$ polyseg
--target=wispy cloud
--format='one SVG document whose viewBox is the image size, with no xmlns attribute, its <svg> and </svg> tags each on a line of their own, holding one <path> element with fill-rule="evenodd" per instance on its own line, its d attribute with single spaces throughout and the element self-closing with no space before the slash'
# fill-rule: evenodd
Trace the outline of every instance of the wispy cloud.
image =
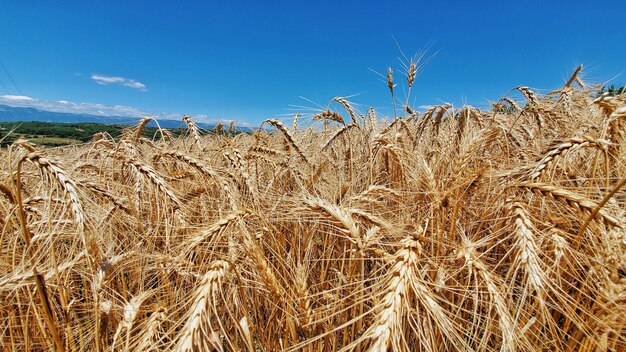
<svg viewBox="0 0 626 352">
<path fill-rule="evenodd" d="M 131 79 L 123 77 L 113 76 L 107 76 L 99 74 L 92 74 L 90 78 L 100 85 L 108 85 L 113 84 L 120 85 L 140 90 L 141 91 L 147 91 L 147 86 L 141 82 Z"/>
<path fill-rule="evenodd" d="M 33 98 L 27 96 L 19 95 L 2 95 L 0 98 L 2 98 L 11 101 L 33 101 Z"/>
</svg>

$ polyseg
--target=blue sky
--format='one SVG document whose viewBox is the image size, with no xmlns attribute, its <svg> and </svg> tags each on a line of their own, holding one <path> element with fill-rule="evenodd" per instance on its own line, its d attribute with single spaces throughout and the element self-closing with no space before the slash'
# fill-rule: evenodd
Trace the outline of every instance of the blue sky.
<svg viewBox="0 0 626 352">
<path fill-rule="evenodd" d="M 173 1 L 0 1 L 0 104 L 41 107 L 56 110 L 113 113 L 132 115 L 155 114 L 162 118 L 179 118 L 183 114 L 190 114 L 202 120 L 236 120 L 256 124 L 269 117 L 285 117 L 294 113 L 313 114 L 335 96 L 348 96 L 364 110 L 371 105 L 384 114 L 393 114 L 387 85 L 373 70 L 385 74 L 388 65 L 394 69 L 397 82 L 401 80 L 400 47 L 408 57 L 429 46 L 434 56 L 417 79 L 411 94 L 411 104 L 416 107 L 445 102 L 484 106 L 521 84 L 545 90 L 557 88 L 579 64 L 587 66 L 586 79 L 596 83 L 610 80 L 623 85 L 626 66 L 626 28 L 622 25 L 626 7 L 624 1 L 526 1 L 522 2 L 388 1 L 182 1 L 175 5 Z M 403 98 L 403 86 L 398 85 L 398 97 Z"/>
</svg>

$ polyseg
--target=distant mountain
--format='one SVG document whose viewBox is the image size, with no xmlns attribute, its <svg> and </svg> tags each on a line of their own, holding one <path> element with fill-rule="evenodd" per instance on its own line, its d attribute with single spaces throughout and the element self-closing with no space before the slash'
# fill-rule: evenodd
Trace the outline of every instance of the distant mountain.
<svg viewBox="0 0 626 352">
<path fill-rule="evenodd" d="M 105 116 L 99 115 L 59 112 L 47 111 L 29 107 L 16 107 L 0 104 L 0 122 L 36 121 L 43 122 L 72 123 L 98 123 L 105 124 L 134 125 L 141 119 L 137 117 L 119 116 Z M 173 128 L 186 127 L 181 124 L 181 120 L 162 120 L 158 119 L 159 125 L 164 128 Z M 216 124 L 197 123 L 198 126 L 205 129 L 213 129 Z M 237 126 L 237 129 L 241 131 L 251 131 L 251 129 Z"/>
<path fill-rule="evenodd" d="M 81 123 L 85 122 L 109 124 L 127 124 L 131 125 L 140 120 L 140 118 L 119 116 L 105 116 L 89 114 L 68 113 L 47 111 L 29 107 L 14 107 L 6 105 L 0 105 L 0 121 L 4 121 L 8 122 L 15 121 L 32 121 L 49 122 L 72 123 Z"/>
</svg>

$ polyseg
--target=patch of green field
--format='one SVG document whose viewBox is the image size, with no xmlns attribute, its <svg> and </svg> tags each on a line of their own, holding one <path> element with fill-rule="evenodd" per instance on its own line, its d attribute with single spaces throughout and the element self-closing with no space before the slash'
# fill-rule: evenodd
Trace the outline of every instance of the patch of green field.
<svg viewBox="0 0 626 352">
<path fill-rule="evenodd" d="M 107 133 L 115 139 L 120 137 L 123 129 L 131 128 L 131 126 L 111 124 L 85 123 L 59 123 L 37 122 L 0 122 L 0 146 L 4 146 L 9 145 L 19 138 L 29 139 L 32 143 L 44 146 L 59 146 L 83 143 L 90 141 L 94 134 L 103 132 Z M 147 138 L 152 139 L 155 135 L 157 138 L 161 135 L 157 133 L 157 129 L 153 127 L 146 127 L 142 135 Z M 178 135 L 178 130 L 170 130 L 174 136 Z"/>
<path fill-rule="evenodd" d="M 51 147 L 71 145 L 80 144 L 84 142 L 76 139 L 57 137 L 35 137 L 28 140 L 33 144 L 43 146 Z"/>
</svg>

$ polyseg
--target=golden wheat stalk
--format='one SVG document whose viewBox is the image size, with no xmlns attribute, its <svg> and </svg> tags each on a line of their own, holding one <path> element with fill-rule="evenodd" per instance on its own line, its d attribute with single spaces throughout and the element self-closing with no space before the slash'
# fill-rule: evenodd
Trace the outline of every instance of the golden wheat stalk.
<svg viewBox="0 0 626 352">
<path fill-rule="evenodd" d="M 371 341 L 368 351 L 374 351 L 403 350 L 405 315 L 410 311 L 410 307 L 416 307 L 423 316 L 424 324 L 434 324 L 428 327 L 440 330 L 441 337 L 450 341 L 457 348 L 468 347 L 461 337 L 445 310 L 437 301 L 436 295 L 421 278 L 419 271 L 420 255 L 423 251 L 420 242 L 412 238 L 407 238 L 401 241 L 402 247 L 395 255 L 395 262 L 390 271 L 381 300 L 375 305 L 375 316 L 372 322 L 363 335 L 342 350 L 352 349 L 356 345 L 369 340 Z M 432 348 L 440 344 L 435 340 L 435 336 L 431 335 L 420 340 L 418 345 L 426 349 Z M 429 333 L 434 334 L 434 330 Z"/>
<path fill-rule="evenodd" d="M 214 326 L 211 322 L 211 318 L 221 319 L 217 314 L 216 307 L 218 298 L 222 289 L 222 282 L 225 276 L 232 267 L 227 261 L 219 260 L 212 263 L 203 277 L 195 293 L 193 303 L 189 313 L 189 317 L 183 327 L 176 341 L 177 341 L 174 351 L 178 352 L 195 351 L 224 350 L 220 338 L 221 328 Z"/>
<path fill-rule="evenodd" d="M 351 122 L 351 124 L 358 124 L 357 115 L 353 107 L 352 106 L 345 98 L 341 97 L 336 97 L 331 100 L 337 102 L 342 105 L 348 114 L 350 118 Z M 344 124 L 345 126 L 345 121 Z"/>
<path fill-rule="evenodd" d="M 234 157 L 228 152 L 222 153 L 229 161 L 232 167 L 239 172 L 244 181 L 246 187 L 249 192 L 249 194 L 252 198 L 252 203 L 256 203 L 257 193 L 256 184 L 252 182 L 252 181 L 246 167 L 244 158 L 238 150 L 234 149 L 233 151 Z"/>
<path fill-rule="evenodd" d="M 197 126 L 193 120 L 190 115 L 184 115 L 182 119 L 187 125 L 190 134 L 194 139 L 195 143 L 200 143 L 200 134 L 199 130 Z"/>
<path fill-rule="evenodd" d="M 285 156 L 285 153 L 279 150 L 264 147 L 260 146 L 253 146 L 248 149 L 248 152 L 252 152 L 269 155 L 274 157 L 278 157 L 281 158 Z"/>
<path fill-rule="evenodd" d="M 118 154 L 116 157 L 122 160 L 124 164 L 134 167 L 138 173 L 137 178 L 141 179 L 143 176 L 156 186 L 159 191 L 161 191 L 172 204 L 175 211 L 181 208 L 182 204 L 170 188 L 167 183 L 152 167 L 133 157 Z"/>
<path fill-rule="evenodd" d="M 597 203 L 583 196 L 570 191 L 566 189 L 555 186 L 549 184 L 533 182 L 523 182 L 517 185 L 523 187 L 547 197 L 552 198 L 565 204 L 581 212 L 587 213 L 591 213 L 598 208 L 597 217 L 612 226 L 623 227 L 623 224 L 618 219 L 611 215 L 604 209 L 600 209 Z"/>
<path fill-rule="evenodd" d="M 202 161 L 177 151 L 169 150 L 156 153 L 153 160 L 158 161 L 162 157 L 169 157 L 180 161 L 187 164 L 192 167 L 201 174 L 213 179 L 217 180 L 221 187 L 224 195 L 228 198 L 232 210 L 237 210 L 237 202 L 233 194 L 233 190 L 226 180 L 216 171 L 210 168 Z"/>
<path fill-rule="evenodd" d="M 526 208 L 520 202 L 514 202 L 511 207 L 513 216 L 514 226 L 515 246 L 517 249 L 517 256 L 515 260 L 517 264 L 523 267 L 525 272 L 527 281 L 535 292 L 537 297 L 542 305 L 545 306 L 545 298 L 547 294 L 545 288 L 544 279 L 545 281 L 545 273 L 542 268 L 539 249 L 537 242 L 536 237 L 532 230 L 533 226 L 529 218 L 529 214 Z"/>
<path fill-rule="evenodd" d="M 108 200 L 117 208 L 121 210 L 130 215 L 133 215 L 131 210 L 125 203 L 125 201 L 112 194 L 95 183 L 88 181 L 81 181 L 81 184 L 94 193 L 99 195 Z"/>
<path fill-rule="evenodd" d="M 529 87 L 525 86 L 518 86 L 513 89 L 517 90 L 523 94 L 526 99 L 527 99 L 529 104 L 534 105 L 538 105 L 539 101 L 538 97 L 537 96 L 534 91 L 532 91 Z"/>
<path fill-rule="evenodd" d="M 264 121 L 276 128 L 282 133 L 284 137 L 291 146 L 302 159 L 309 165 L 311 165 L 308 159 L 302 150 L 295 141 L 293 137 L 287 128 L 279 121 L 275 119 L 269 119 Z"/>
<path fill-rule="evenodd" d="M 124 306 L 123 311 L 124 311 L 122 320 L 118 326 L 118 328 L 113 338 L 111 345 L 116 347 L 116 341 L 119 336 L 124 329 L 126 331 L 125 350 L 128 350 L 130 346 L 130 340 L 133 327 L 143 303 L 147 299 L 151 296 L 153 292 L 149 291 L 143 291 L 130 299 Z"/>
<path fill-rule="evenodd" d="M 583 65 L 581 64 L 576 68 L 570 77 L 566 82 L 564 85 L 564 87 L 569 87 L 573 84 L 572 83 L 576 82 L 580 83 L 583 88 L 584 86 L 580 80 L 579 76 L 583 68 Z"/>
<path fill-rule="evenodd" d="M 514 319 L 511 314 L 507 301 L 504 294 L 505 289 L 503 284 L 499 283 L 498 277 L 481 258 L 480 254 L 476 251 L 477 243 L 471 243 L 466 236 L 462 236 L 462 246 L 457 252 L 457 258 L 463 259 L 466 267 L 470 276 L 474 273 L 477 273 L 479 278 L 483 281 L 491 300 L 487 302 L 489 309 L 494 308 L 498 316 L 499 329 L 502 337 L 501 346 L 501 351 L 515 351 L 521 336 L 516 336 Z"/>
<path fill-rule="evenodd" d="M 419 260 L 418 257 L 421 247 L 417 241 L 410 239 L 404 241 L 403 247 L 396 255 L 396 261 L 390 272 L 390 278 L 386 285 L 385 292 L 381 300 L 378 304 L 378 310 L 372 324 L 362 336 L 373 339 L 368 351 L 376 351 L 401 350 L 401 345 L 400 339 L 402 328 L 403 313 L 405 314 L 406 306 L 410 298 L 410 294 L 413 283 L 418 277 L 416 270 L 416 266 Z"/>
<path fill-rule="evenodd" d="M 49 175 L 57 181 L 63 191 L 67 195 L 71 210 L 75 220 L 80 228 L 84 227 L 85 216 L 82 203 L 81 202 L 77 186 L 73 179 L 69 177 L 66 171 L 58 165 L 58 163 L 43 156 L 44 155 L 40 152 L 35 151 L 25 156 L 23 160 L 27 160 L 35 164 L 43 171 L 45 176 Z"/>
<path fill-rule="evenodd" d="M 201 243 L 205 240 L 216 236 L 225 230 L 231 223 L 239 218 L 246 213 L 239 211 L 231 214 L 227 216 L 222 218 L 212 225 L 206 229 L 201 231 L 188 240 L 183 243 L 181 247 L 183 248 L 180 252 L 180 256 L 185 256 L 192 251 Z"/>
<path fill-rule="evenodd" d="M 504 97 L 500 99 L 499 102 L 505 102 L 509 104 L 514 111 L 515 112 L 521 111 L 522 109 L 516 101 L 508 97 Z"/>
<path fill-rule="evenodd" d="M 374 108 L 370 107 L 367 112 L 367 121 L 369 125 L 368 129 L 376 129 L 377 127 L 377 119 L 376 112 Z"/>
<path fill-rule="evenodd" d="M 327 149 L 334 141 L 338 139 L 345 134 L 350 130 L 359 126 L 356 124 L 351 124 L 343 127 L 339 129 L 329 138 L 327 142 L 322 145 L 322 151 Z"/>
<path fill-rule="evenodd" d="M 161 306 L 156 311 L 152 312 L 145 326 L 145 330 L 142 334 L 136 347 L 137 351 L 149 352 L 162 350 L 159 347 L 160 335 L 163 335 L 163 324 L 167 319 L 167 312 L 166 308 Z"/>
<path fill-rule="evenodd" d="M 335 112 L 329 110 L 325 110 L 320 113 L 316 114 L 311 117 L 311 119 L 315 121 L 318 120 L 326 120 L 338 122 L 344 126 L 346 125 L 345 121 L 341 115 Z"/>
<path fill-rule="evenodd" d="M 530 173 L 529 180 L 534 180 L 541 176 L 546 169 L 557 157 L 574 150 L 586 147 L 593 147 L 598 149 L 601 151 L 606 151 L 609 144 L 609 142 L 604 140 L 598 139 L 588 136 L 584 136 L 582 137 L 574 137 L 566 139 L 560 142 L 555 143 L 549 150 L 537 163 L 537 164 Z"/>
<path fill-rule="evenodd" d="M 143 117 L 145 118 L 141 119 L 138 125 L 135 129 L 135 132 L 133 137 L 133 141 L 138 141 L 141 136 L 147 123 L 153 120 L 152 117 Z"/>
</svg>

